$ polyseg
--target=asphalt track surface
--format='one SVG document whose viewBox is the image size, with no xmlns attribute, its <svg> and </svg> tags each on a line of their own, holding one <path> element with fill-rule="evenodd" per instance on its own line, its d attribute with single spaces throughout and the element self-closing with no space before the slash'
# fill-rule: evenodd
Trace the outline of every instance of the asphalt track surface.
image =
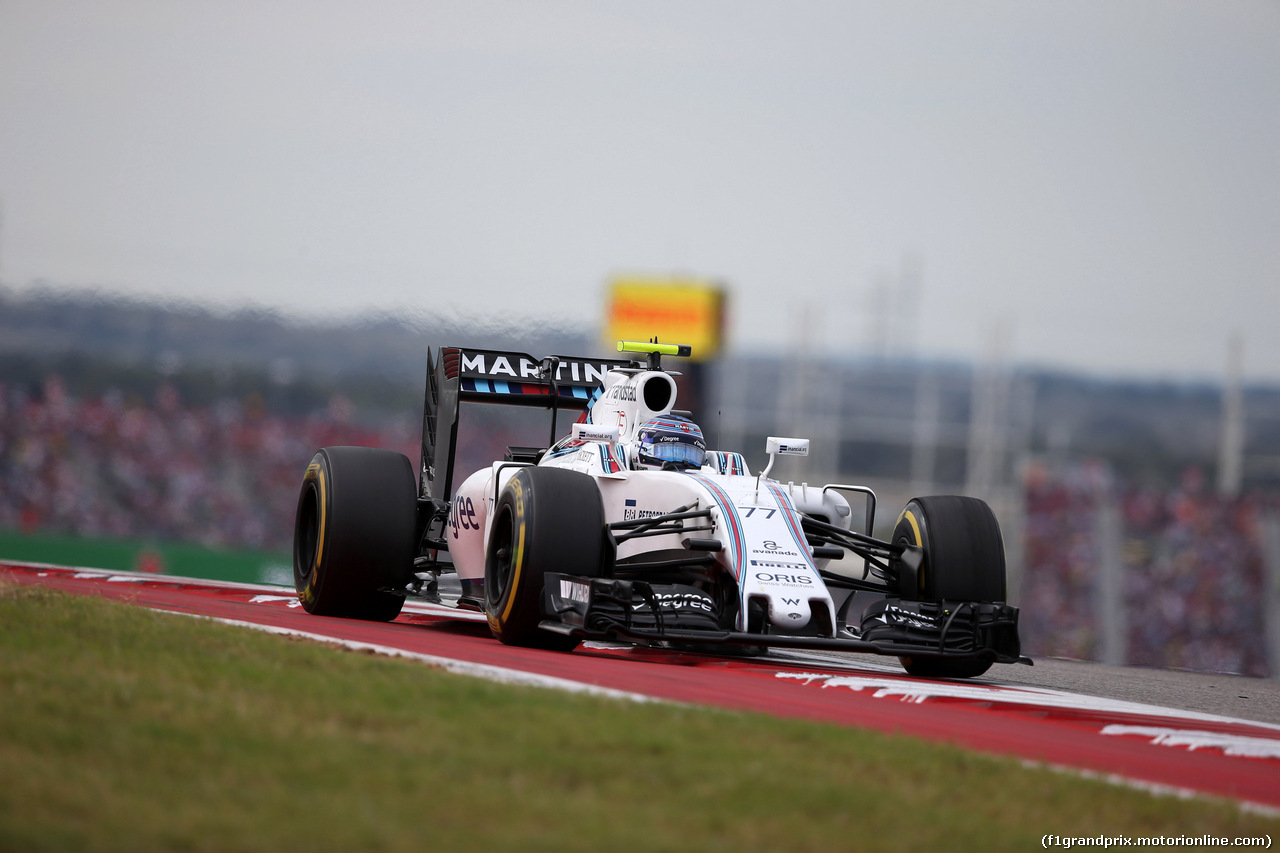
<svg viewBox="0 0 1280 853">
<path fill-rule="evenodd" d="M 624 700 L 663 700 L 816 720 L 936 740 L 1177 794 L 1195 793 L 1228 798 L 1272 812 L 1280 812 L 1280 683 L 1239 677 L 1113 667 L 1040 659 L 1034 667 L 1001 666 L 979 680 L 918 679 L 906 675 L 891 657 L 788 652 L 753 658 L 735 658 L 590 643 L 569 654 L 503 646 L 492 638 L 481 614 L 410 602 L 395 623 L 376 623 L 312 616 L 301 609 L 291 589 L 0 561 L 0 582 L 43 585 L 78 594 L 98 595 L 156 609 L 214 618 L 251 627 L 412 657 L 447 669 L 499 680 L 616 696 Z"/>
</svg>

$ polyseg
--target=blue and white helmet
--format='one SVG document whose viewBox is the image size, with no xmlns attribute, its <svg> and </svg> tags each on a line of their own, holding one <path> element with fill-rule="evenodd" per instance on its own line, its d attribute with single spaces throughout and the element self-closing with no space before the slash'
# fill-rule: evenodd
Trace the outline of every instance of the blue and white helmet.
<svg viewBox="0 0 1280 853">
<path fill-rule="evenodd" d="M 682 470 L 702 467 L 706 454 L 706 446 L 702 432 L 697 425 L 682 417 L 670 415 L 663 415 L 645 422 L 637 432 L 637 448 L 635 452 L 635 464 L 637 468 Z"/>
</svg>

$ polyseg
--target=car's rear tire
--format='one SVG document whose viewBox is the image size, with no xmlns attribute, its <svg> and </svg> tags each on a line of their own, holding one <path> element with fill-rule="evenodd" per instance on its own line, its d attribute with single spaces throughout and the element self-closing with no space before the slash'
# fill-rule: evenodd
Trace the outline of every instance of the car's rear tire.
<svg viewBox="0 0 1280 853">
<path fill-rule="evenodd" d="M 903 600 L 931 602 L 1004 602 L 1007 598 L 1005 554 L 999 524 L 989 506 L 977 498 L 958 496 L 932 496 L 913 499 L 906 505 L 895 526 L 891 541 L 920 547 L 924 553 L 914 588 L 901 590 Z M 992 661 L 979 658 L 942 658 L 901 656 L 900 661 L 909 674 L 926 677 L 974 678 L 990 669 Z"/>
<path fill-rule="evenodd" d="M 359 447 L 327 447 L 316 453 L 307 469 L 299 495 L 294 534 L 294 578 L 300 601 L 309 613 L 381 621 L 393 621 L 403 606 L 404 596 L 382 590 L 405 585 L 412 577 L 415 552 L 416 490 L 413 468 L 407 457 L 394 451 Z"/>
<path fill-rule="evenodd" d="M 569 651 L 579 644 L 578 639 L 540 629 L 539 624 L 543 619 L 544 574 L 551 572 L 590 577 L 600 576 L 606 555 L 604 510 L 598 486 L 588 475 L 562 468 L 529 467 L 518 470 L 503 490 L 495 508 L 487 550 L 484 587 L 487 617 L 492 634 L 505 644 Z"/>
</svg>

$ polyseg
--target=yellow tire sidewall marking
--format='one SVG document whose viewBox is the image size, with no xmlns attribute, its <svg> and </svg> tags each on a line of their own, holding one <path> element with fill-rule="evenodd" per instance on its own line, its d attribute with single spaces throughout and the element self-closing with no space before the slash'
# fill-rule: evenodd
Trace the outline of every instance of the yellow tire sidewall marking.
<svg viewBox="0 0 1280 853">
<path fill-rule="evenodd" d="M 305 604 L 315 600 L 320 563 L 323 552 L 325 537 L 327 509 L 325 476 L 322 466 L 314 460 L 308 467 L 305 478 L 316 482 L 319 493 L 319 504 L 316 548 L 312 563 L 308 570 L 307 586 L 299 597 Z"/>
<path fill-rule="evenodd" d="M 517 476 L 511 480 L 510 485 L 514 497 L 515 511 L 514 526 L 517 530 L 512 563 L 511 576 L 507 585 L 507 601 L 499 620 L 504 624 L 509 618 L 518 590 L 523 561 L 526 531 L 525 505 L 522 484 Z"/>
<path fill-rule="evenodd" d="M 917 547 L 923 548 L 923 543 L 919 524 L 914 514 L 908 509 L 904 509 L 903 513 L 901 517 L 907 521 L 913 532 L 914 542 L 913 544 Z M 917 579 L 918 592 L 923 593 L 925 581 L 923 564 L 919 571 Z"/>
<path fill-rule="evenodd" d="M 325 540 L 327 507 L 326 483 L 323 469 L 318 465 L 315 465 L 319 490 L 319 520 L 317 536 L 317 545 L 314 566 L 318 568 L 322 558 Z"/>
<path fill-rule="evenodd" d="M 904 510 L 900 519 L 905 519 L 912 529 L 914 538 L 913 544 L 918 547 L 923 547 L 919 524 L 913 513 L 908 510 Z"/>
</svg>

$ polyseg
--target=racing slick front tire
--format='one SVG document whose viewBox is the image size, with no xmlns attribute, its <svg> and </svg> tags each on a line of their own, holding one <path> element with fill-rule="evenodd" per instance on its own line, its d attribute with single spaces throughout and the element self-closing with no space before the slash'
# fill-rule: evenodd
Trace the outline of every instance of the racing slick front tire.
<svg viewBox="0 0 1280 853">
<path fill-rule="evenodd" d="M 394 620 L 404 604 L 404 596 L 382 590 L 386 587 L 403 585 L 411 579 L 415 552 L 416 502 L 417 493 L 412 464 L 405 455 L 393 451 L 360 447 L 326 447 L 317 452 L 309 464 L 300 490 L 294 530 L 294 580 L 300 601 L 308 613 L 380 621 Z"/>
<path fill-rule="evenodd" d="M 580 640 L 538 628 L 543 616 L 544 575 L 549 571 L 588 577 L 600 576 L 605 557 L 605 514 L 598 486 L 588 475 L 562 468 L 525 467 L 519 470 L 503 490 L 496 505 L 487 549 L 484 584 L 486 611 L 491 632 L 504 644 L 567 651 L 576 647 Z"/>
<path fill-rule="evenodd" d="M 983 602 L 1005 602 L 1007 597 L 1005 554 L 999 524 L 989 506 L 980 499 L 962 496 L 932 496 L 912 499 L 900 515 L 892 535 L 892 542 L 915 545 L 925 553 L 913 588 L 900 589 L 903 600 L 935 602 L 950 601 Z M 986 673 L 992 662 L 981 658 L 942 658 L 901 656 L 899 660 L 909 674 L 924 677 L 974 678 Z"/>
</svg>

